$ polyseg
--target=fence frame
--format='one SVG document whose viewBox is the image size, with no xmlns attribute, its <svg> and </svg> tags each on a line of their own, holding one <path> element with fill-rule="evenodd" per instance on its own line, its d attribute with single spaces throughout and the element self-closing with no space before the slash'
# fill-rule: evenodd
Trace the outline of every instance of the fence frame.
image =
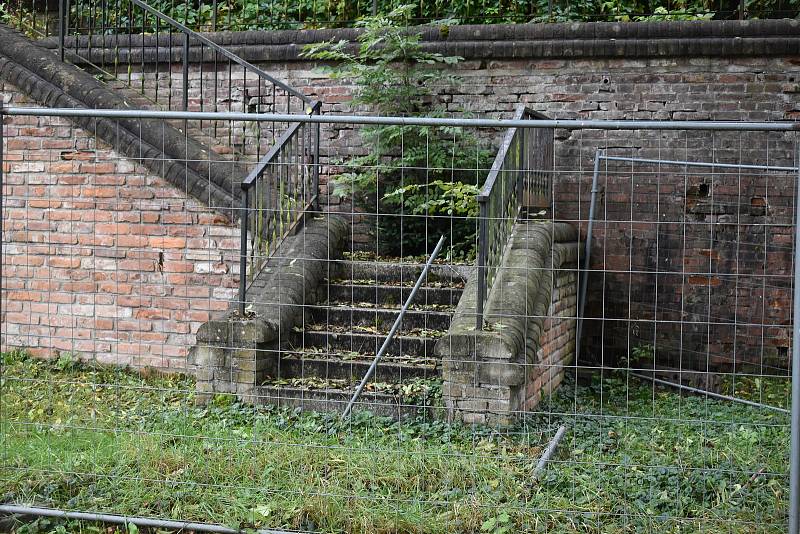
<svg viewBox="0 0 800 534">
<path fill-rule="evenodd" d="M 198 120 L 220 120 L 325 123 L 420 125 L 489 127 L 537 128 L 657 130 L 775 131 L 800 132 L 800 123 L 770 123 L 707 121 L 630 121 L 523 119 L 501 120 L 479 119 L 451 119 L 310 115 L 222 113 L 218 112 L 183 112 L 128 110 L 113 110 L 6 107 L 0 106 L 0 127 L 7 116 L 72 117 L 104 117 L 120 119 L 152 118 Z M 800 342 L 800 282 L 800 203 L 800 166 L 798 166 L 797 189 L 795 194 L 793 289 L 791 417 L 789 533 L 800 534 Z M 0 220 L 2 220 L 4 195 L 3 150 L 5 139 L 2 126 L 0 129 Z M 4 225 L 0 225 L 0 241 L 2 241 Z M 0 264 L 4 258 L 0 250 Z M 800 163 L 800 154 L 796 155 Z"/>
</svg>

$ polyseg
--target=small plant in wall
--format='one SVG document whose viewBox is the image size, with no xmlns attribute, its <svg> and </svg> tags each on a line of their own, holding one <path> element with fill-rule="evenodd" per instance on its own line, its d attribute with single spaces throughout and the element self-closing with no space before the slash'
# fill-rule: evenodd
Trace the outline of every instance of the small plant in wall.
<svg viewBox="0 0 800 534">
<path fill-rule="evenodd" d="M 474 253 L 477 205 L 475 197 L 489 161 L 489 152 L 473 134 L 461 128 L 433 126 L 379 125 L 364 127 L 361 132 L 366 153 L 344 162 L 345 172 L 332 181 L 333 193 L 348 198 L 367 211 L 378 214 L 378 244 L 381 253 L 410 255 L 428 252 L 440 234 L 450 237 L 451 253 L 463 257 Z M 356 24 L 362 29 L 355 49 L 348 41 L 328 42 L 306 46 L 303 56 L 335 63 L 327 71 L 332 78 L 350 80 L 355 86 L 353 104 L 380 115 L 411 117 L 444 117 L 446 112 L 436 101 L 436 87 L 452 86 L 457 80 L 445 72 L 447 67 L 457 64 L 463 58 L 426 52 L 421 45 L 421 33 L 408 27 L 405 23 L 415 7 L 407 5 L 396 8 L 388 14 L 367 18 Z"/>
<path fill-rule="evenodd" d="M 651 344 L 639 344 L 631 349 L 629 355 L 623 355 L 620 359 L 620 364 L 622 367 L 637 368 L 641 368 L 648 365 L 652 366 L 655 354 L 655 347 Z"/>
</svg>

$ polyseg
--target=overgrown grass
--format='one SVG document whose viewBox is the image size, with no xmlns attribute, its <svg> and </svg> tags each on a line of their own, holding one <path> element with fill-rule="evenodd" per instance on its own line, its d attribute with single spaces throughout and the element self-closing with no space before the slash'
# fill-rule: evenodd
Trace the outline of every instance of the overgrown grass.
<svg viewBox="0 0 800 534">
<path fill-rule="evenodd" d="M 330 532 L 689 532 L 783 532 L 788 496 L 788 416 L 694 397 L 682 397 L 617 374 L 581 387 L 569 380 L 555 397 L 539 406 L 543 412 L 504 432 L 421 420 L 398 423 L 360 413 L 345 425 L 332 416 L 250 408 L 220 397 L 208 408 L 193 407 L 193 381 L 182 377 L 145 378 L 122 370 L 77 365 L 70 360 L 41 361 L 16 353 L 4 355 L 0 404 L 0 500 L 8 502 L 222 523 L 244 527 L 281 527 Z M 570 429 L 543 477 L 536 482 L 532 473 L 544 446 L 562 422 Z M 37 525 L 47 531 L 65 527 L 51 522 Z M 89 527 L 72 523 L 69 530 Z"/>
</svg>

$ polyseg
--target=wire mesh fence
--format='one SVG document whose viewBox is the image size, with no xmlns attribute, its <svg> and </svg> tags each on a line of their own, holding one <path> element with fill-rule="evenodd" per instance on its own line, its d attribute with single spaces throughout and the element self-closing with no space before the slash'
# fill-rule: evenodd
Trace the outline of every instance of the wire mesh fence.
<svg viewBox="0 0 800 534">
<path fill-rule="evenodd" d="M 620 129 L 620 123 L 384 120 L 395 142 L 390 150 L 366 161 L 375 132 L 360 118 L 296 116 L 307 128 L 347 120 L 364 140 L 362 157 L 278 158 L 264 172 L 263 187 L 283 199 L 279 177 L 320 175 L 318 205 L 307 204 L 293 231 L 282 233 L 273 247 L 241 251 L 241 223 L 256 209 L 280 218 L 284 205 L 241 203 L 240 175 L 222 195 L 209 198 L 187 173 L 182 182 L 160 175 L 172 156 L 122 154 L 112 137 L 56 111 L 9 109 L 2 114 L 2 355 L 0 398 L 0 472 L 3 506 L 16 528 L 33 523 L 30 507 L 108 514 L 103 522 L 148 525 L 141 517 L 222 525 L 221 530 L 485 532 L 785 532 L 790 514 L 790 422 L 798 158 L 798 136 L 785 124 L 660 123 Z M 509 125 L 527 133 L 553 131 L 552 153 L 527 155 L 500 169 L 508 181 L 547 176 L 550 203 L 517 211 L 485 300 L 483 329 L 476 328 L 481 217 L 477 197 Z M 89 516 L 76 515 L 37 523 L 42 530 L 90 528 Z M 379 351 L 381 358 L 348 417 L 341 416 Z M 244 299 L 238 293 L 244 268 L 259 263 Z M 123 130 L 121 114 L 94 112 Z M 426 272 L 424 266 L 443 235 L 444 247 Z M 190 114 L 161 114 L 172 120 L 200 120 Z M 271 120 L 217 115 L 204 120 Z M 262 231 L 251 225 L 245 235 L 250 241 Z M 519 150 L 546 150 L 534 143 Z"/>
</svg>

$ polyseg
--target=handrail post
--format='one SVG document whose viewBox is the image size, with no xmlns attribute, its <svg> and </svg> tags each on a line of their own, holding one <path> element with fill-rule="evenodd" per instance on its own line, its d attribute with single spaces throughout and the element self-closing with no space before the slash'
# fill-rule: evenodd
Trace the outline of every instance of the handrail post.
<svg viewBox="0 0 800 534">
<path fill-rule="evenodd" d="M 240 237 L 240 270 L 239 299 L 238 308 L 240 316 L 244 319 L 247 282 L 247 268 L 248 246 L 248 224 L 249 216 L 248 212 L 249 206 L 249 188 L 243 184 L 242 189 L 242 199 L 240 219 L 240 226 L 241 230 Z"/>
<path fill-rule="evenodd" d="M 66 22 L 68 7 L 68 0 L 59 0 L 58 39 L 58 43 L 59 57 L 61 62 L 64 62 L 65 58 L 65 46 Z"/>
<path fill-rule="evenodd" d="M 313 134 L 314 138 L 313 149 L 312 187 L 312 194 L 313 196 L 312 211 L 319 211 L 320 207 L 319 198 L 319 185 L 320 163 L 320 123 L 315 123 L 313 127 Z M 311 114 L 321 115 L 321 101 L 317 101 L 313 106 Z"/>
<path fill-rule="evenodd" d="M 342 421 L 349 416 L 355 403 L 359 397 L 368 381 L 375 371 L 379 362 L 393 339 L 402 322 L 405 314 L 426 277 L 431 265 L 438 255 L 445 241 L 445 235 L 441 235 L 435 247 L 397 317 L 391 329 L 383 343 L 369 368 L 360 382 L 342 415 Z"/>
<path fill-rule="evenodd" d="M 183 81 L 182 94 L 182 101 L 183 111 L 188 111 L 189 105 L 188 91 L 189 79 L 189 60 L 190 38 L 189 33 L 184 33 L 183 50 L 182 81 Z M 188 120 L 184 120 L 184 133 L 188 133 Z"/>
<path fill-rule="evenodd" d="M 483 327 L 484 302 L 486 297 L 487 286 L 487 278 L 486 267 L 488 252 L 487 248 L 488 228 L 488 212 L 487 199 L 480 196 L 478 200 L 479 206 L 479 229 L 477 281 L 476 323 L 476 330 L 481 331 Z"/>
</svg>

